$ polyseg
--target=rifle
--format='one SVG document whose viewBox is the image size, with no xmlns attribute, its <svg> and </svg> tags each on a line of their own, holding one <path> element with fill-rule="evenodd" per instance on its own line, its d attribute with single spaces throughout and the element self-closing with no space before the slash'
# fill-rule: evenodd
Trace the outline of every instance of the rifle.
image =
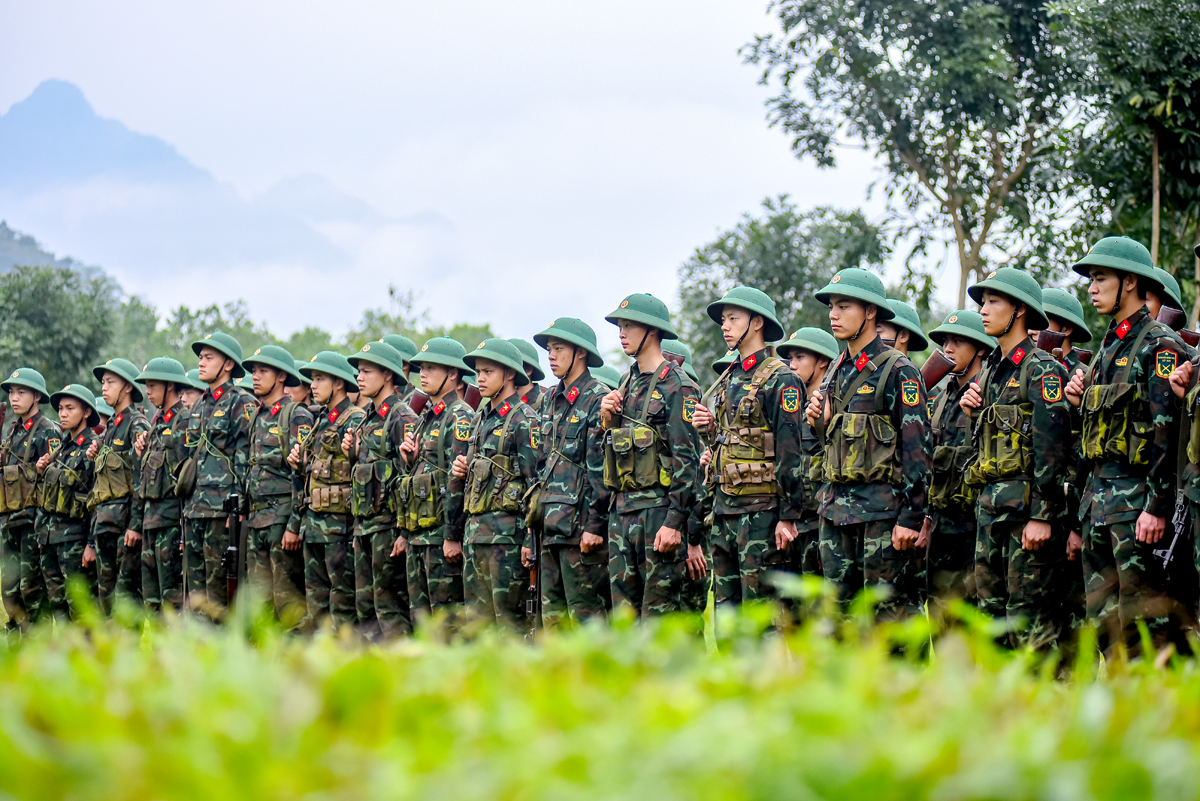
<svg viewBox="0 0 1200 801">
<path fill-rule="evenodd" d="M 662 354 L 664 358 L 671 362 L 681 369 L 684 367 L 684 358 L 682 355 L 663 350 Z"/>
<path fill-rule="evenodd" d="M 937 385 L 946 375 L 954 369 L 955 363 L 946 356 L 941 350 L 937 348 L 921 367 L 921 373 L 926 389 L 930 389 Z"/>
<path fill-rule="evenodd" d="M 224 557 L 227 586 L 227 602 L 232 605 L 237 595 L 240 579 L 245 575 L 246 563 L 246 549 L 244 539 L 244 531 L 239 519 L 242 509 L 242 498 L 238 493 L 231 493 L 223 503 L 223 510 L 226 514 L 226 525 L 229 536 L 229 544 Z"/>
<path fill-rule="evenodd" d="M 1062 347 L 1066 339 L 1066 334 L 1061 332 L 1056 332 L 1049 329 L 1040 330 L 1035 344 L 1037 348 L 1051 354 L 1055 358 L 1061 361 L 1063 357 Z"/>
<path fill-rule="evenodd" d="M 430 400 L 430 396 L 421 390 L 417 389 L 414 393 L 409 402 L 410 407 L 416 414 L 420 415 Z"/>
<path fill-rule="evenodd" d="M 1091 350 L 1076 347 L 1072 350 L 1077 354 L 1079 359 L 1082 364 L 1090 364 L 1094 354 L 1095 353 Z"/>
<path fill-rule="evenodd" d="M 542 588 L 540 568 L 541 538 L 541 531 L 531 531 L 531 561 L 529 590 L 531 597 L 526 600 L 526 614 L 531 620 L 531 629 L 537 629 L 541 610 L 541 592 Z"/>
<path fill-rule="evenodd" d="M 1180 310 L 1163 305 L 1160 309 L 1155 319 L 1170 328 L 1171 330 L 1176 331 L 1186 326 L 1187 320 L 1186 314 Z"/>
<path fill-rule="evenodd" d="M 3 429 L 8 410 L 8 402 L 0 402 L 0 438 L 3 438 Z"/>
<path fill-rule="evenodd" d="M 473 385 L 467 384 L 464 396 L 465 401 L 473 410 L 477 410 L 482 401 L 482 396 L 477 387 Z"/>
</svg>

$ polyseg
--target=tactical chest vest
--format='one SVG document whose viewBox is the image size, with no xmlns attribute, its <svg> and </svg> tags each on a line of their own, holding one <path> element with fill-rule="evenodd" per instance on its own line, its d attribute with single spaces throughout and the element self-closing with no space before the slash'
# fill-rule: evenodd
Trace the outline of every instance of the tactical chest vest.
<svg viewBox="0 0 1200 801">
<path fill-rule="evenodd" d="M 897 431 L 885 402 L 887 384 L 896 362 L 903 354 L 894 349 L 888 349 L 867 362 L 843 393 L 834 392 L 831 401 L 831 419 L 822 432 L 825 442 L 823 458 L 823 480 L 835 484 L 854 484 L 863 483 L 900 485 L 902 476 L 898 450 Z M 874 409 L 870 412 L 847 412 L 847 407 L 858 391 L 876 371 L 881 375 L 873 393 Z"/>
<path fill-rule="evenodd" d="M 86 516 L 88 493 L 84 485 L 85 475 L 86 446 L 91 440 L 85 440 L 84 445 L 77 446 L 64 458 L 62 449 L 58 452 L 42 474 L 40 485 L 40 507 L 48 513 L 75 519 L 81 519 Z"/>
<path fill-rule="evenodd" d="M 174 436 L 174 429 L 169 426 L 179 412 L 173 409 L 168 411 L 170 418 L 165 418 L 152 426 L 147 448 L 141 467 L 141 478 L 140 493 L 143 498 L 150 500 L 161 500 L 175 496 L 173 477 L 178 467 L 178 450 L 171 445 L 171 440 L 166 436 L 168 432 L 172 432 L 170 436 Z"/>
<path fill-rule="evenodd" d="M 129 497 L 133 492 L 134 479 L 133 470 L 133 442 L 127 442 L 120 446 L 116 446 L 116 427 L 113 431 L 113 442 L 102 443 L 95 457 L 95 477 L 91 493 L 88 498 L 88 510 L 92 510 L 100 504 Z M 135 416 L 129 415 L 130 424 L 128 430 L 132 433 Z"/>
<path fill-rule="evenodd" d="M 1032 417 L 1033 407 L 1029 400 L 1029 374 L 1031 366 L 1038 357 L 1032 350 L 1021 364 L 1018 379 L 1019 403 L 1013 404 L 994 403 L 984 408 L 976 421 L 973 439 L 976 443 L 974 461 L 969 465 L 965 482 L 976 488 L 998 480 L 1032 480 L 1033 466 L 1032 437 Z M 989 370 L 981 386 L 981 396 L 987 399 L 994 370 Z"/>
<path fill-rule="evenodd" d="M 750 390 L 738 402 L 736 409 L 730 409 L 728 403 L 729 381 L 717 405 L 717 417 L 719 429 L 714 457 L 716 479 L 724 493 L 731 496 L 776 495 L 778 488 L 776 481 L 775 438 L 764 413 L 762 400 L 759 396 L 765 383 L 785 365 L 781 360 L 771 355 L 756 368 L 750 380 Z"/>
<path fill-rule="evenodd" d="M 659 381 L 666 376 L 670 369 L 670 365 L 665 365 L 653 375 L 636 420 L 625 417 L 629 424 L 606 431 L 604 437 L 604 468 L 603 477 L 606 488 L 619 492 L 653 489 L 670 486 L 667 455 L 655 429 L 647 424 L 650 403 Z M 623 384 L 623 395 L 627 393 L 628 387 L 632 380 L 632 370 Z"/>
<path fill-rule="evenodd" d="M 341 438 L 335 420 L 319 434 L 314 433 L 310 440 L 310 467 L 307 478 L 308 508 L 314 512 L 329 514 L 349 514 L 352 491 L 351 466 L 348 458 L 341 449 Z"/>
<path fill-rule="evenodd" d="M 352 482 L 351 511 L 356 517 L 365 518 L 395 511 L 395 504 L 390 490 L 394 477 L 394 466 L 391 460 L 379 457 L 372 446 L 367 443 L 364 437 L 363 448 L 366 457 L 353 466 L 351 476 Z M 380 446 L 383 446 L 401 407 L 401 401 L 397 400 L 396 404 L 388 409 L 379 429 Z M 377 414 L 373 408 L 371 414 Z"/>
<path fill-rule="evenodd" d="M 1154 427 L 1150 415 L 1148 386 L 1144 383 L 1130 383 L 1129 379 L 1137 356 L 1153 325 L 1149 324 L 1144 326 L 1127 355 L 1127 360 L 1114 377 L 1116 381 L 1106 384 L 1093 384 L 1097 360 L 1090 365 L 1084 379 L 1085 387 L 1081 404 L 1082 418 L 1081 444 L 1084 458 L 1093 461 L 1114 461 L 1125 462 L 1133 466 L 1149 465 L 1149 453 L 1154 434 Z M 1103 361 L 1102 374 L 1107 374 L 1114 355 L 1110 353 Z"/>
<path fill-rule="evenodd" d="M 0 446 L 0 457 L 4 463 L 0 485 L 2 491 L 3 511 L 7 513 L 37 506 L 39 501 L 37 492 L 38 476 L 36 468 L 36 456 L 33 446 L 34 435 L 43 427 L 52 425 L 48 419 L 39 415 L 36 423 L 24 432 L 25 436 L 19 444 L 14 444 L 12 440 L 16 435 L 21 424 L 17 421 L 7 442 Z M 15 464 L 7 463 L 15 460 Z"/>
<path fill-rule="evenodd" d="M 510 453 L 510 428 L 516 415 L 514 408 L 504 417 L 495 454 L 488 456 L 481 454 L 483 440 L 487 435 L 486 430 L 490 425 L 483 415 L 476 423 L 468 453 L 468 468 L 465 507 L 466 514 L 475 515 L 491 512 L 519 513 L 527 487 L 517 468 L 515 449 Z"/>
<path fill-rule="evenodd" d="M 419 457 L 434 469 L 400 476 L 395 482 L 393 495 L 398 527 L 411 532 L 427 530 L 444 523 L 448 525 L 448 511 L 445 507 L 448 476 L 446 461 L 446 442 L 454 427 L 453 412 L 466 403 L 457 397 L 438 417 L 426 420 L 425 425 L 440 425 L 436 430 L 436 463 L 430 463 L 422 453 Z M 418 445 L 421 439 L 418 435 Z"/>
<path fill-rule="evenodd" d="M 934 446 L 928 498 L 930 506 L 940 511 L 970 508 L 978 493 L 965 481 L 967 469 L 974 454 L 974 444 L 969 441 L 961 445 L 938 444 Z M 932 440 L 937 443 L 945 429 L 940 425 L 951 394 L 948 384 L 934 407 L 932 415 Z"/>
</svg>

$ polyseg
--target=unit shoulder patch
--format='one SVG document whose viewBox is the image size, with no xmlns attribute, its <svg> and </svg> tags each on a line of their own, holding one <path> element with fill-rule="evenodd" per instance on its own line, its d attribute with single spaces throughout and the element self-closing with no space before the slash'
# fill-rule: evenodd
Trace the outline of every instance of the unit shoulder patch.
<svg viewBox="0 0 1200 801">
<path fill-rule="evenodd" d="M 1177 361 L 1177 355 L 1174 351 L 1168 350 L 1161 350 L 1157 352 L 1155 362 L 1155 373 L 1158 378 L 1169 378 L 1170 374 L 1174 371 Z"/>
<path fill-rule="evenodd" d="M 682 406 L 682 417 L 684 421 L 689 423 L 693 420 L 695 411 L 697 407 L 697 399 L 693 397 L 688 397 L 684 399 Z"/>
<path fill-rule="evenodd" d="M 456 440 L 465 442 L 469 440 L 470 426 L 469 421 L 465 419 L 455 420 L 454 427 L 454 436 Z"/>
<path fill-rule="evenodd" d="M 781 394 L 781 406 L 785 412 L 790 413 L 798 412 L 800 395 L 798 388 L 790 386 L 784 388 Z"/>
<path fill-rule="evenodd" d="M 61 439 L 57 437 L 50 437 L 48 440 L 49 451 L 53 453 L 58 451 L 61 447 Z"/>
<path fill-rule="evenodd" d="M 901 389 L 902 401 L 905 406 L 917 406 L 920 401 L 920 394 L 918 381 L 914 379 L 906 379 L 901 381 Z"/>
<path fill-rule="evenodd" d="M 541 434 L 539 425 L 533 424 L 530 428 L 530 445 L 535 450 L 540 449 L 541 443 Z"/>
<path fill-rule="evenodd" d="M 1053 374 L 1047 374 L 1042 377 L 1041 382 L 1042 397 L 1045 402 L 1052 403 L 1059 402 L 1062 398 L 1062 382 L 1060 376 Z"/>
<path fill-rule="evenodd" d="M 297 428 L 297 441 L 302 444 L 307 441 L 312 431 L 312 426 L 307 424 L 300 424 Z"/>
</svg>

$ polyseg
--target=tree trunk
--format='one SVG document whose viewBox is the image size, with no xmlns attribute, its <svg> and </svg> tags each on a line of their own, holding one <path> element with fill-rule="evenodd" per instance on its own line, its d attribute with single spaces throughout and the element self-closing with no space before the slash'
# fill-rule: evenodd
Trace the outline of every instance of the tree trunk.
<svg viewBox="0 0 1200 801">
<path fill-rule="evenodd" d="M 1152 262 L 1158 266 L 1158 261 L 1160 234 L 1160 189 L 1159 166 L 1159 140 L 1158 133 L 1154 132 L 1152 138 L 1152 227 L 1151 252 Z"/>
<path fill-rule="evenodd" d="M 967 288 L 970 283 L 971 275 L 974 269 L 973 264 L 964 259 L 960 263 L 960 280 L 958 292 L 957 309 L 965 309 L 967 300 Z"/>
</svg>

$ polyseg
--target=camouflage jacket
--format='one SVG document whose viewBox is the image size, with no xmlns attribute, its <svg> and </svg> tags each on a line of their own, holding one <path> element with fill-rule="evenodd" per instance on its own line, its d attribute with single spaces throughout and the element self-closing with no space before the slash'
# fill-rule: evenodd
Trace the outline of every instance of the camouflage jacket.
<svg viewBox="0 0 1200 801">
<path fill-rule="evenodd" d="M 1066 495 L 1066 507 L 1063 516 L 1070 530 L 1078 531 L 1080 515 L 1079 511 L 1081 491 L 1078 475 L 1079 460 L 1078 455 L 1081 451 L 1081 409 L 1068 404 L 1071 415 L 1071 439 L 1069 452 L 1067 476 L 1068 484 Z M 1074 348 L 1060 361 L 1066 369 L 1068 380 L 1079 370 L 1086 371 L 1088 366 L 1081 361 L 1076 350 Z"/>
<path fill-rule="evenodd" d="M 365 419 L 365 413 L 351 402 L 349 398 L 345 398 L 332 409 L 323 406 L 315 420 L 314 429 L 303 445 L 301 467 L 306 479 L 295 504 L 301 515 L 299 535 L 307 542 L 320 543 L 329 543 L 351 536 L 354 521 L 352 515 L 327 512 L 317 513 L 308 508 L 307 498 L 312 459 L 316 448 L 336 448 L 341 453 L 341 443 L 346 433 L 356 428 Z"/>
<path fill-rule="evenodd" d="M 1126 366 L 1130 367 L 1128 382 L 1145 386 L 1147 392 L 1148 422 L 1153 428 L 1149 438 L 1148 465 L 1136 467 L 1121 461 L 1081 461 L 1078 473 L 1082 491 L 1080 510 L 1081 521 L 1089 514 L 1094 525 L 1134 521 L 1143 510 L 1155 516 L 1171 518 L 1174 506 L 1180 405 L 1169 384 L 1168 377 L 1182 357 L 1175 335 L 1165 326 L 1150 318 L 1143 306 L 1121 323 L 1110 321 L 1101 346 L 1091 362 L 1091 375 L 1084 385 L 1112 383 Z M 1132 348 L 1147 327 L 1148 332 L 1136 354 Z"/>
<path fill-rule="evenodd" d="M 874 371 L 847 402 L 844 410 L 849 413 L 873 413 L 876 407 L 876 392 L 884 393 L 883 404 L 899 437 L 896 449 L 899 465 L 899 483 L 827 483 L 821 488 L 819 515 L 836 525 L 895 519 L 900 526 L 919 530 L 923 524 L 931 451 L 929 437 L 929 417 L 920 373 L 908 358 L 902 356 L 895 362 L 885 387 L 879 386 L 882 371 Z M 857 379 L 860 372 L 888 349 L 877 336 L 855 357 L 845 350 L 826 375 L 826 408 L 830 406 L 833 394 L 843 395 Z M 823 445 L 828 450 L 828 430 Z"/>
<path fill-rule="evenodd" d="M 229 495 L 236 493 L 244 496 L 248 457 L 249 425 L 255 402 L 250 400 L 229 381 L 213 389 L 206 390 L 190 411 L 185 438 L 185 446 L 189 451 L 189 456 L 196 459 L 196 481 L 194 491 L 184 501 L 183 514 L 186 519 L 224 518 L 223 504 Z"/>
<path fill-rule="evenodd" d="M 378 513 L 369 517 L 357 519 L 356 534 L 366 535 L 397 528 L 397 521 L 392 499 L 392 484 L 402 462 L 399 449 L 404 440 L 406 434 L 415 432 L 418 417 L 407 404 L 401 400 L 399 394 L 394 393 L 378 402 L 370 404 L 366 409 L 366 420 L 359 431 L 357 450 L 352 452 L 350 457 L 352 464 L 366 466 L 381 462 L 386 465 L 387 477 L 381 480 L 376 479 L 381 506 Z"/>
<path fill-rule="evenodd" d="M 100 473 L 102 461 L 115 457 L 128 464 L 132 480 L 132 493 L 124 497 L 95 504 L 91 512 L 92 541 L 97 534 L 123 534 L 138 521 L 134 516 L 133 507 L 142 507 L 137 486 L 141 473 L 141 460 L 134 448 L 134 442 L 139 434 L 149 431 L 149 422 L 142 410 L 136 405 L 130 405 L 112 418 L 100 438 L 100 445 L 94 461 L 93 476 Z"/>
<path fill-rule="evenodd" d="M 190 413 L 182 400 L 166 410 L 159 410 L 149 423 L 149 436 L 141 458 L 142 471 L 139 477 L 139 493 L 131 513 L 130 529 L 141 532 L 180 525 L 182 505 L 174 490 L 174 480 L 179 464 L 189 455 L 184 443 Z M 148 479 L 159 485 L 163 497 L 155 499 L 145 497 Z"/>
<path fill-rule="evenodd" d="M 978 422 L 989 407 L 995 405 L 1020 405 L 1024 393 L 1032 407 L 1030 432 L 1033 468 L 1031 481 L 1021 478 L 993 481 L 980 488 L 976 509 L 978 523 L 982 526 L 1003 521 L 1037 520 L 1050 523 L 1066 512 L 1064 486 L 1069 474 L 1071 431 L 1070 405 L 1064 391 L 1068 379 L 1065 368 L 1049 354 L 1036 348 L 1032 339 L 1027 336 L 1006 355 L 997 347 L 988 357 L 976 382 L 980 385 L 983 404 L 972 417 Z M 1021 387 L 1023 373 L 1028 376 L 1028 385 Z M 982 443 L 975 441 L 977 455 Z"/>
<path fill-rule="evenodd" d="M 0 461 L 5 469 L 4 486 L 6 495 L 15 492 L 18 472 L 24 486 L 29 488 L 28 507 L 4 514 L 0 520 L 4 526 L 32 526 L 36 520 L 37 479 L 36 463 L 43 455 L 61 447 L 61 435 L 57 424 L 42 414 L 37 407 L 28 419 L 14 421 L 8 439 L 0 445 Z"/>
<path fill-rule="evenodd" d="M 537 416 L 541 416 L 548 393 L 541 385 L 534 383 L 528 391 L 521 396 L 522 401 L 531 407 Z"/>
<path fill-rule="evenodd" d="M 938 447 L 955 448 L 969 448 L 972 444 L 972 419 L 961 407 L 959 402 L 973 381 L 979 378 L 979 373 L 968 382 L 952 375 L 930 394 L 931 434 L 931 450 L 936 453 Z M 976 525 L 974 508 L 936 510 L 929 506 L 926 513 L 931 518 L 939 521 L 939 530 L 948 533 L 972 530 Z M 930 486 L 940 479 L 943 469 L 935 463 L 931 464 Z M 962 475 L 957 465 L 950 465 L 947 470 L 958 475 L 946 476 L 947 480 L 961 481 Z"/>
<path fill-rule="evenodd" d="M 688 545 L 706 546 L 709 542 L 713 524 L 712 514 L 713 510 L 713 492 L 711 478 L 706 470 L 703 479 L 697 485 L 697 491 L 695 500 L 690 510 L 686 525 L 686 537 Z"/>
<path fill-rule="evenodd" d="M 621 385 L 624 391 L 623 410 L 620 422 L 614 422 L 613 426 L 625 425 L 641 419 L 644 408 L 646 422 L 655 432 L 667 455 L 669 486 L 626 492 L 613 493 L 613 512 L 624 513 L 665 506 L 668 510 L 663 526 L 681 531 L 686 530 L 688 518 L 697 496 L 697 485 L 701 478 L 699 462 L 699 438 L 692 424 L 692 419 L 700 393 L 695 384 L 672 362 L 664 360 L 653 372 L 641 372 L 636 361 L 630 366 L 627 378 Z M 652 395 L 647 397 L 651 382 L 657 374 L 659 379 Z"/>
<path fill-rule="evenodd" d="M 443 495 L 444 519 L 448 520 L 449 531 L 444 524 L 432 528 L 411 532 L 407 537 L 411 546 L 440 546 L 445 539 L 461 542 L 463 538 L 464 519 L 463 502 L 463 482 L 451 479 L 449 472 L 456 458 L 467 454 L 472 422 L 476 412 L 452 390 L 436 403 L 427 404 L 419 419 L 415 435 L 417 446 L 417 460 L 410 469 L 410 475 L 434 474 L 433 481 L 439 492 L 444 488 L 447 492 Z"/>
<path fill-rule="evenodd" d="M 471 477 L 471 466 L 475 461 L 504 455 L 512 458 L 515 472 L 514 481 L 530 488 L 536 481 L 541 439 L 540 427 L 534 411 L 515 394 L 501 401 L 496 399 L 480 407 L 473 422 L 468 453 L 468 482 Z M 479 514 L 466 514 L 463 538 L 467 544 L 527 544 L 524 516 L 526 510 L 522 508 L 519 512 L 490 511 Z M 507 453 L 499 454 L 498 448 L 501 433 L 506 422 L 509 426 Z M 465 486 L 461 479 L 450 483 Z M 515 415 L 511 421 L 504 419 L 509 415 Z"/>
<path fill-rule="evenodd" d="M 285 460 L 293 446 L 304 444 L 314 427 L 313 417 L 306 407 L 285 397 L 268 407 L 259 405 L 257 409 L 253 409 L 249 435 L 249 450 L 246 489 L 248 497 L 247 525 L 253 529 L 267 528 L 283 523 L 287 531 L 298 532 L 300 523 L 300 516 L 294 500 L 303 492 L 303 475 Z M 281 429 L 281 423 L 286 420 L 289 425 L 286 437 Z"/>
<path fill-rule="evenodd" d="M 803 514 L 805 502 L 803 469 L 806 462 L 801 451 L 801 436 L 806 400 L 806 388 L 782 361 L 762 386 L 756 398 L 768 427 L 774 435 L 774 460 L 777 488 L 775 495 L 732 495 L 725 492 L 718 479 L 726 459 L 724 446 L 714 447 L 714 514 L 735 515 L 778 508 L 781 520 L 799 520 Z M 763 349 L 732 365 L 718 387 L 713 413 L 718 422 L 706 437 L 714 443 L 726 428 L 736 429 L 742 426 L 735 417 L 739 406 L 752 390 L 752 380 L 759 370 L 770 369 L 763 364 L 771 357 L 770 349 Z"/>
<path fill-rule="evenodd" d="M 35 530 L 37 542 L 41 545 L 54 545 L 88 539 L 90 520 L 87 514 L 80 518 L 49 512 L 42 508 L 37 508 Z M 80 434 L 66 441 L 54 450 L 54 463 L 80 477 L 75 492 L 84 499 L 91 487 L 93 476 L 93 463 L 86 458 L 86 453 L 96 435 L 86 425 Z"/>
<path fill-rule="evenodd" d="M 585 369 L 581 376 L 570 386 L 561 383 L 544 396 L 540 427 L 543 435 L 543 463 L 538 470 L 542 484 L 541 499 L 544 509 L 542 533 L 544 544 L 577 544 L 584 531 L 607 539 L 608 510 L 611 502 L 610 493 L 603 480 L 603 430 L 599 405 L 609 391 Z"/>
</svg>

